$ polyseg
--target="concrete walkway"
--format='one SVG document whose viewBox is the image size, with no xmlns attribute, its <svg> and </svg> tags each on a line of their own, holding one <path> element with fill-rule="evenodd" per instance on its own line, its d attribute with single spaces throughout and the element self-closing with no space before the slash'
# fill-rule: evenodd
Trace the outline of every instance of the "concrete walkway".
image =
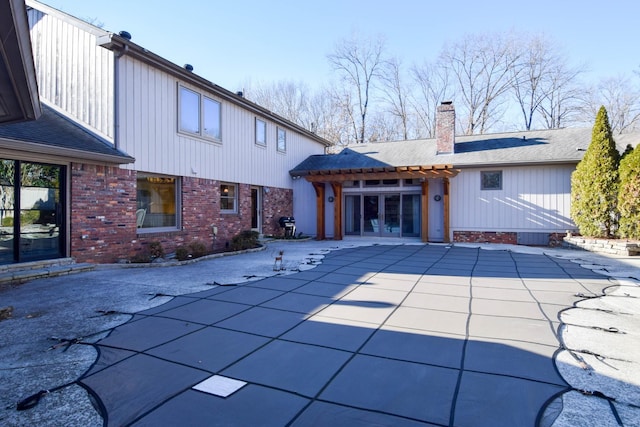
<svg viewBox="0 0 640 427">
<path fill-rule="evenodd" d="M 631 401 L 610 398 L 623 386 L 625 396 L 638 392 L 639 376 L 622 378 L 601 397 L 586 396 L 571 389 L 588 390 L 589 380 L 579 376 L 591 375 L 599 366 L 584 370 L 587 355 L 605 361 L 601 354 L 586 351 L 579 336 L 565 334 L 567 326 L 583 320 L 565 309 L 581 299 L 592 304 L 605 288 L 618 283 L 597 272 L 607 263 L 575 263 L 578 252 L 557 251 L 552 257 L 530 248 L 479 247 L 411 244 L 393 245 L 360 240 L 337 242 L 298 242 L 270 244 L 264 251 L 168 268 L 112 269 L 32 282 L 0 294 L 1 305 L 14 304 L 14 318 L 0 322 L 2 376 L 0 424 L 99 425 L 104 421 L 92 409 L 83 386 L 93 395 L 107 425 L 427 425 L 456 426 L 573 425 L 584 405 L 597 407 L 597 417 L 579 425 L 637 425 L 640 412 Z M 35 408 L 15 412 L 15 401 L 30 394 L 69 382 L 73 384 L 44 396 Z M 274 254 L 284 250 L 285 272 L 273 272 Z M 633 321 L 617 325 L 633 340 L 640 329 Z M 626 360 L 633 351 L 613 345 L 610 358 Z M 637 282 L 631 279 L 611 291 L 625 295 L 637 288 Z M 611 261 L 620 272 L 626 265 Z"/>
</svg>

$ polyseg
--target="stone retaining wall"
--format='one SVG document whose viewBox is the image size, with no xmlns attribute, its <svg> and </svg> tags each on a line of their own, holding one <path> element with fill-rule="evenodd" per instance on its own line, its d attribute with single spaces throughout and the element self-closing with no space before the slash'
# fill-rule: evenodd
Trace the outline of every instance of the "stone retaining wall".
<svg viewBox="0 0 640 427">
<path fill-rule="evenodd" d="M 563 246 L 569 248 L 586 250 L 591 252 L 625 256 L 636 256 L 640 255 L 640 243 L 621 240 L 588 238 L 580 236 L 571 236 L 569 237 L 565 237 Z"/>
</svg>

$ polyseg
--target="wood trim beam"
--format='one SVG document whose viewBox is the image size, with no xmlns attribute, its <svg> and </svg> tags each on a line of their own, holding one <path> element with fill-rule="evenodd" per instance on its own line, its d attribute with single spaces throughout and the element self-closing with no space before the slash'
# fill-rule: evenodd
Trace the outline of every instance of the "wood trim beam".
<svg viewBox="0 0 640 427">
<path fill-rule="evenodd" d="M 356 180 L 387 179 L 411 179 L 418 178 L 431 179 L 453 177 L 459 173 L 459 169 L 454 169 L 449 165 L 438 165 L 434 166 L 408 166 L 389 168 L 372 168 L 350 169 L 333 170 L 311 171 L 304 177 L 308 182 L 340 182 Z"/>
</svg>

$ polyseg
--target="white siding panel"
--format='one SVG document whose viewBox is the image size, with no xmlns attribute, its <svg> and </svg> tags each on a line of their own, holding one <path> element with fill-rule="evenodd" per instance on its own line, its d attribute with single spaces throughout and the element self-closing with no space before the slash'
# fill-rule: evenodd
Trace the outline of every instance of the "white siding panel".
<svg viewBox="0 0 640 427">
<path fill-rule="evenodd" d="M 255 145 L 254 126 L 256 115 L 240 106 L 219 99 L 198 89 L 185 85 L 222 103 L 222 141 L 218 143 L 178 132 L 178 81 L 167 74 L 125 55 L 119 59 L 120 109 L 120 148 L 136 158 L 136 162 L 125 167 L 143 171 L 180 176 L 192 176 L 223 181 L 256 185 L 269 187 L 292 188 L 293 181 L 287 172 L 311 154 L 320 154 L 324 152 L 324 146 L 291 129 L 287 129 L 287 153 L 276 151 L 276 140 L 277 124 L 262 116 L 267 123 L 267 147 Z"/>
<path fill-rule="evenodd" d="M 113 141 L 114 133 L 114 88 L 113 53 L 97 45 L 95 35 L 61 19 L 47 15 L 32 8 L 28 13 L 31 30 L 32 46 L 40 95 L 44 99 L 64 111 L 76 120 L 109 140 Z"/>
<path fill-rule="evenodd" d="M 515 231 L 562 232 L 575 227 L 570 218 L 570 177 L 575 166 L 566 165 L 560 166 L 526 167 L 511 167 L 503 168 L 503 190 L 480 190 L 480 171 L 485 170 L 496 170 L 499 168 L 463 169 L 460 174 L 451 180 L 451 229 L 473 231 Z"/>
</svg>

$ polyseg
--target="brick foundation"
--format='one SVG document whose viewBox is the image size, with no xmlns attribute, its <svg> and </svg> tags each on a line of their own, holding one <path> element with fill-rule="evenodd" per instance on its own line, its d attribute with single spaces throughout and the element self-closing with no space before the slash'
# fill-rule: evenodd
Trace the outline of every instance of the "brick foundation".
<svg viewBox="0 0 640 427">
<path fill-rule="evenodd" d="M 251 185 L 238 183 L 238 212 L 229 214 L 220 212 L 220 181 L 189 177 L 182 178 L 182 230 L 154 233 L 138 232 L 136 225 L 136 172 L 113 167 L 79 164 L 73 164 L 71 168 L 71 219 L 70 236 L 71 256 L 79 262 L 110 263 L 130 259 L 138 254 L 146 253 L 149 244 L 156 241 L 161 243 L 165 253 L 173 253 L 178 246 L 186 245 L 195 240 L 201 240 L 209 251 L 217 252 L 226 250 L 232 238 L 240 232 L 251 228 Z M 267 192 L 263 191 L 262 226 L 264 234 L 278 234 L 283 232 L 278 223 L 280 216 L 293 216 L 293 194 L 291 189 L 269 187 Z M 218 232 L 214 239 L 212 226 L 217 226 Z"/>
<path fill-rule="evenodd" d="M 464 231 L 453 231 L 453 242 L 476 243 L 488 243 L 511 244 L 517 244 L 517 232 L 498 232 Z"/>
</svg>

